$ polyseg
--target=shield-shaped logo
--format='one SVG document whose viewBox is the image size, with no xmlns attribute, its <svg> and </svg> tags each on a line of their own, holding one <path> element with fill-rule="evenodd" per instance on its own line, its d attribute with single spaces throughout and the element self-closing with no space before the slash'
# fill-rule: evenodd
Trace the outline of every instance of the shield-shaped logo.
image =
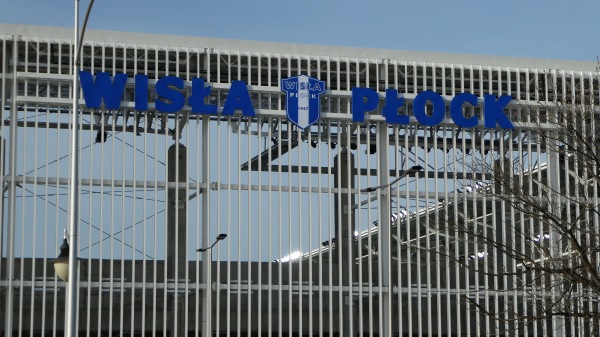
<svg viewBox="0 0 600 337">
<path fill-rule="evenodd" d="M 325 92 L 326 88 L 325 82 L 303 75 L 281 80 L 281 90 L 286 93 L 287 99 L 286 111 L 288 119 L 300 128 L 304 129 L 317 122 L 320 114 L 320 95 Z"/>
</svg>

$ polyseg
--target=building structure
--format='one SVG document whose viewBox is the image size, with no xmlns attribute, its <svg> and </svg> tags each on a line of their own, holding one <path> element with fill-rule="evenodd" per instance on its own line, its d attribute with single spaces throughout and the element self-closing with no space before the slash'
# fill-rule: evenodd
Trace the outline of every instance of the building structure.
<svg viewBox="0 0 600 337">
<path fill-rule="evenodd" d="M 460 237 L 445 225 L 452 221 L 497 233 L 509 222 L 513 228 L 536 227 L 532 219 L 508 210 L 505 203 L 486 196 L 490 176 L 473 169 L 472 163 L 512 159 L 526 172 L 568 185 L 570 170 L 563 164 L 553 166 L 551 146 L 532 139 L 530 130 L 540 125 L 539 114 L 554 111 L 553 104 L 580 99 L 596 107 L 599 101 L 596 63 L 286 44 L 98 31 L 88 31 L 81 54 L 82 86 L 80 138 L 79 329 L 81 335 L 121 336 L 198 336 L 206 326 L 211 335 L 322 335 L 479 336 L 494 333 L 509 335 L 574 335 L 579 331 L 572 322 L 550 320 L 524 324 L 513 331 L 484 313 L 482 309 L 499 309 L 511 301 L 524 312 L 536 312 L 515 276 L 499 278 L 467 266 L 499 272 L 509 265 L 497 250 Z M 6 335 L 63 335 L 66 284 L 56 277 L 51 262 L 58 254 L 67 222 L 67 198 L 73 52 L 70 29 L 14 25 L 0 25 L 1 89 L 3 154 L 0 158 L 4 190 L 0 270 L 1 328 Z M 476 103 L 462 102 L 455 116 L 450 103 L 465 92 L 473 95 Z M 228 237 L 202 255 L 195 250 L 207 246 L 221 232 Z M 301 109 L 288 110 L 291 105 L 311 111 L 307 117 L 299 117 Z M 393 115 L 409 116 L 409 124 L 399 123 Z M 202 301 L 210 303 L 209 315 L 203 316 Z"/>
</svg>

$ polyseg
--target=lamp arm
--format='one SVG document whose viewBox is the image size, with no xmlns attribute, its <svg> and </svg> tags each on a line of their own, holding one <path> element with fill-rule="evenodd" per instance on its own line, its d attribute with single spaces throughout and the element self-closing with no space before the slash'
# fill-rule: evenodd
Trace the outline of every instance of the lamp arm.
<svg viewBox="0 0 600 337">
<path fill-rule="evenodd" d="M 83 41 L 86 30 L 87 25 L 90 14 L 95 0 L 90 0 L 90 2 L 87 8 L 79 38 L 78 44 L 78 48 L 75 55 L 75 61 L 74 59 L 75 64 L 79 65 L 80 54 L 82 49 Z"/>
<path fill-rule="evenodd" d="M 211 246 L 205 248 L 201 248 L 196 250 L 198 252 L 203 252 L 207 251 L 212 250 L 212 249 L 219 241 L 220 240 L 216 240 Z"/>
<path fill-rule="evenodd" d="M 391 186 L 411 173 L 411 172 L 409 169 L 401 174 L 395 179 L 387 184 L 374 187 L 370 187 L 362 189 L 361 188 L 361 192 L 373 192 L 380 189 L 389 187 Z"/>
</svg>

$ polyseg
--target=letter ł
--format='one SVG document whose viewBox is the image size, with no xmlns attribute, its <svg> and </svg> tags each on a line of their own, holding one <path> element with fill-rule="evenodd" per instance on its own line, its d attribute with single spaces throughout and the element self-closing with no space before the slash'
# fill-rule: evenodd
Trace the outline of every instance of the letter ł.
<svg viewBox="0 0 600 337">
<path fill-rule="evenodd" d="M 217 114 L 217 106 L 215 105 L 205 104 L 206 97 L 209 97 L 212 89 L 210 85 L 205 87 L 204 79 L 200 78 L 193 78 L 192 81 L 192 89 L 190 97 L 188 99 L 188 103 L 191 107 L 192 113 L 197 114 Z"/>
<path fill-rule="evenodd" d="M 398 97 L 398 91 L 394 89 L 386 89 L 386 97 L 385 104 L 383 108 L 383 114 L 386 119 L 386 123 L 393 124 L 403 124 L 407 125 L 411 122 L 409 116 L 405 115 L 399 115 L 398 112 L 399 109 L 404 106 L 404 97 Z"/>
</svg>

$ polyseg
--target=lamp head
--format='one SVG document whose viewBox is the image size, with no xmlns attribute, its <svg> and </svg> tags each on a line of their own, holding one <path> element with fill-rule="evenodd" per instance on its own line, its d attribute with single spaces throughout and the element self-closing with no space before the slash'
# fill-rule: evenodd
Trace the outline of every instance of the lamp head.
<svg viewBox="0 0 600 337">
<path fill-rule="evenodd" d="M 65 234 L 63 242 L 60 248 L 60 253 L 57 258 L 53 260 L 55 271 L 59 278 L 67 283 L 69 279 L 69 245 Z"/>
<path fill-rule="evenodd" d="M 203 248 L 200 248 L 195 251 L 199 252 L 204 252 L 212 249 L 219 241 L 224 240 L 227 236 L 227 234 L 222 233 L 217 236 L 215 241 L 211 246 Z"/>
<path fill-rule="evenodd" d="M 60 252 L 58 258 L 67 257 L 69 257 L 69 246 L 66 236 L 65 238 L 64 236 L 62 245 L 60 247 Z"/>
</svg>

